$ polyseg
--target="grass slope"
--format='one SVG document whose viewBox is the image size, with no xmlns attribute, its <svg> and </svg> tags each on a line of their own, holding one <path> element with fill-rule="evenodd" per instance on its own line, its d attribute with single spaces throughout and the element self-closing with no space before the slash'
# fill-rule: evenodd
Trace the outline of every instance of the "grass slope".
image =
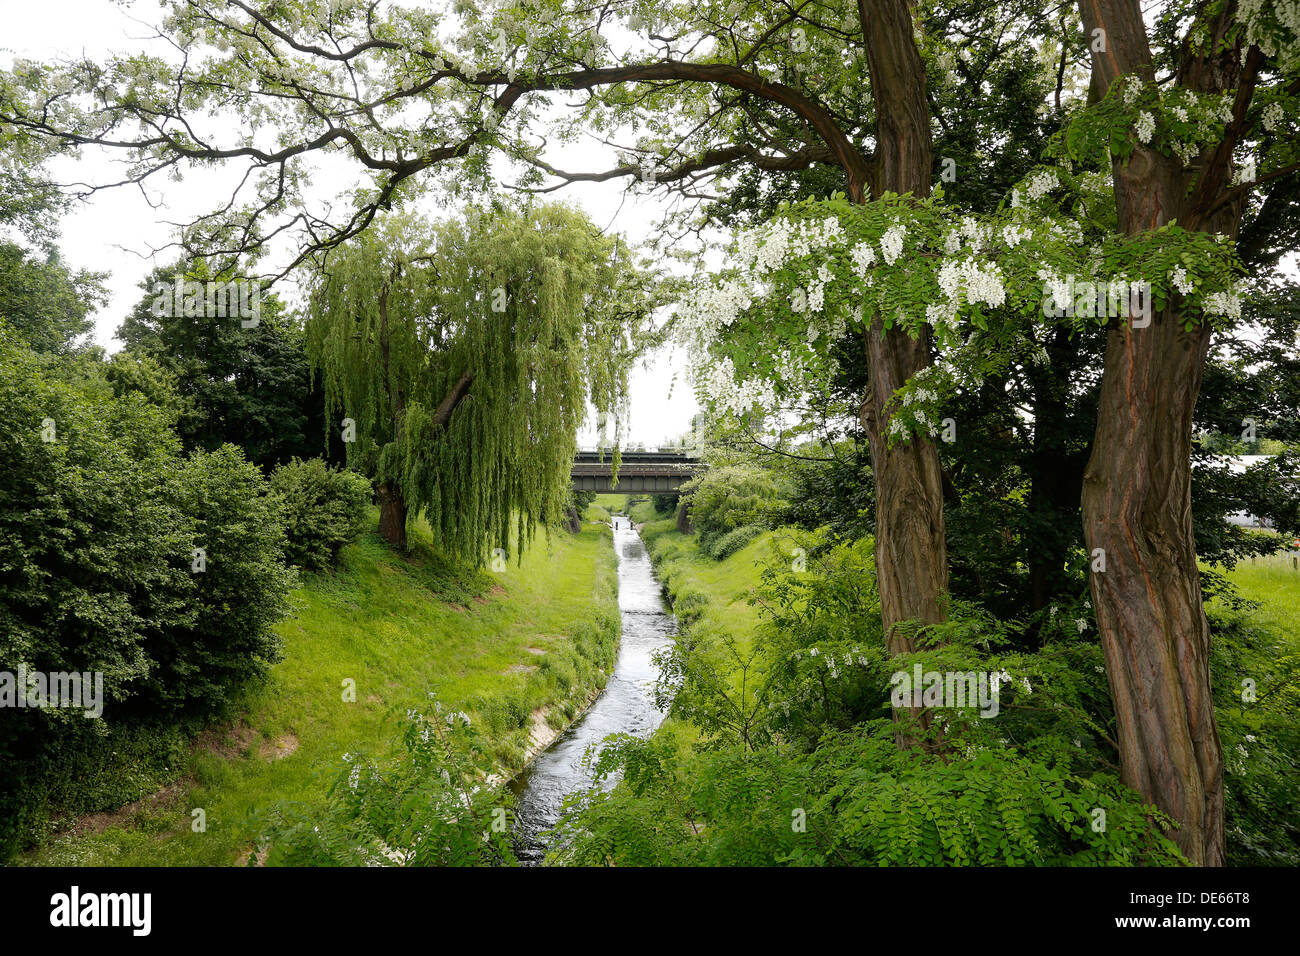
<svg viewBox="0 0 1300 956">
<path fill-rule="evenodd" d="M 468 711 L 491 732 L 500 764 L 511 771 L 522 765 L 533 710 L 546 706 L 553 726 L 576 714 L 612 668 L 618 629 L 616 562 L 607 528 L 590 524 L 578 535 L 557 534 L 536 540 L 521 561 L 496 574 L 449 566 L 433 553 L 427 532 L 414 527 L 412 555 L 399 558 L 372 533 L 346 548 L 337 573 L 307 576 L 294 597 L 298 615 L 279 625 L 286 646 L 266 685 L 247 692 L 243 718 L 203 733 L 176 780 L 153 799 L 106 816 L 82 820 L 78 831 L 56 838 L 21 862 L 43 865 L 229 865 L 246 858 L 259 830 L 258 816 L 281 800 L 320 804 L 347 751 L 388 752 L 406 708 L 428 708 L 430 693 L 450 709 Z M 192 809 L 206 813 L 206 832 L 192 832 Z M 355 703 L 344 702 L 343 683 L 355 680 Z"/>
<path fill-rule="evenodd" d="M 1289 638 L 1289 644 L 1300 650 L 1300 574 L 1295 555 L 1287 553 L 1241 563 L 1225 576 L 1248 598 L 1260 602 L 1261 607 L 1252 613 L 1258 618 Z"/>
</svg>

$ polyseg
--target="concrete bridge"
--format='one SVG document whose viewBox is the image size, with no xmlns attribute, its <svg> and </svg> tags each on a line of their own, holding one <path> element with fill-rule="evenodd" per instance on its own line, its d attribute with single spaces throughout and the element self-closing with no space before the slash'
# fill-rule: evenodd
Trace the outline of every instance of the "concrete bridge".
<svg viewBox="0 0 1300 956">
<path fill-rule="evenodd" d="M 613 486 L 611 452 L 580 451 L 575 457 L 571 474 L 573 489 L 603 493 L 636 493 L 669 494 L 677 492 L 680 486 L 702 470 L 703 466 L 699 460 L 681 452 L 624 451 L 621 457 L 617 487 Z"/>
</svg>

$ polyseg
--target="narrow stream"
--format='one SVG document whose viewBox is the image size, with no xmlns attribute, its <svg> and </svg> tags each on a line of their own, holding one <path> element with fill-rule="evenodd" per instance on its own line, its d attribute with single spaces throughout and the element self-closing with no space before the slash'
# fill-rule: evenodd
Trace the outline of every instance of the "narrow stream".
<svg viewBox="0 0 1300 956">
<path fill-rule="evenodd" d="M 547 850 L 539 834 L 557 822 L 564 797 L 575 790 L 589 788 L 593 782 L 582 766 L 587 747 L 613 733 L 624 732 L 646 737 L 657 728 L 665 716 L 653 706 L 653 685 L 658 673 L 650 655 L 671 644 L 676 620 L 666 611 L 646 547 L 626 516 L 614 517 L 614 545 L 618 558 L 619 601 L 622 629 L 615 670 L 599 698 L 576 723 L 565 731 L 510 784 L 516 798 L 515 847 L 521 864 L 539 865 Z"/>
</svg>

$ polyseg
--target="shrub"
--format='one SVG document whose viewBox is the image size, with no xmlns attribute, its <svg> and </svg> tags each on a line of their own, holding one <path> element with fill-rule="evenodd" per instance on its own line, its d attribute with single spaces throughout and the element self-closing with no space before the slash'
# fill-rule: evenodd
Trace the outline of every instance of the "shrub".
<svg viewBox="0 0 1300 956">
<path fill-rule="evenodd" d="M 764 528 L 758 525 L 743 525 L 719 537 L 711 539 L 707 546 L 702 545 L 701 550 L 708 556 L 718 561 L 722 561 L 730 557 L 742 549 L 764 532 Z"/>
<path fill-rule="evenodd" d="M 272 865 L 311 866 L 437 866 L 514 865 L 509 828 L 500 826 L 504 809 L 499 788 L 482 786 L 482 778 L 497 771 L 488 757 L 486 746 L 462 714 L 448 714 L 439 707 L 435 715 L 409 713 L 403 740 L 404 752 L 395 763 L 381 765 L 360 755 L 345 755 L 342 769 L 329 792 L 328 805 L 323 814 L 294 804 L 276 807 L 262 836 Z"/>
<path fill-rule="evenodd" d="M 24 708 L 7 713 L 0 725 L 0 764 L 6 768 L 0 793 L 0 856 L 6 855 L 40 819 L 46 789 L 29 784 L 83 763 L 79 755 L 127 723 L 163 724 L 210 713 L 229 701 L 238 685 L 264 673 L 280 647 L 271 625 L 285 615 L 294 573 L 283 565 L 283 535 L 276 506 L 258 469 L 232 446 L 183 458 L 166 413 L 134 394 L 115 399 L 92 385 L 67 380 L 0 328 L 0 403 L 9 426 L 0 430 L 0 671 L 102 673 L 102 716 L 96 721 L 71 708 Z"/>
<path fill-rule="evenodd" d="M 1059 765 L 1029 758 L 1010 750 L 947 757 L 898 751 L 888 719 L 825 736 L 811 756 L 787 746 L 682 748 L 661 734 L 646 740 L 618 734 L 591 760 L 597 786 L 566 806 L 556 832 L 571 865 L 675 866 L 772 865 L 1177 865 L 1183 859 L 1157 828 L 1162 819 L 1111 774 L 1077 775 Z M 1091 825 L 1098 808 L 1106 812 L 1106 828 L 1097 830 Z M 606 791 L 600 785 L 621 773 L 622 785 Z"/>
<path fill-rule="evenodd" d="M 1295 866 L 1300 864 L 1300 828 L 1293 814 L 1279 813 L 1279 808 L 1300 806 L 1300 671 L 1300 658 L 1285 636 L 1245 611 L 1217 607 L 1209 615 L 1213 639 L 1211 645 L 1211 674 L 1224 759 L 1226 833 L 1228 864 L 1242 866 Z M 1243 701 L 1244 677 L 1254 681 L 1255 699 Z"/>
<path fill-rule="evenodd" d="M 683 486 L 683 493 L 688 494 L 691 520 L 698 532 L 700 549 L 709 553 L 719 538 L 736 529 L 748 525 L 766 527 L 770 515 L 784 507 L 783 500 L 784 489 L 779 478 L 770 472 L 749 466 L 734 465 L 711 469 Z"/>
<path fill-rule="evenodd" d="M 309 570 L 324 570 L 335 563 L 342 548 L 364 529 L 373 491 L 370 481 L 357 473 L 329 467 L 322 459 L 316 458 L 304 461 L 296 458 L 274 470 L 271 477 L 271 488 L 282 507 L 286 538 L 286 557 L 292 563 Z"/>
<path fill-rule="evenodd" d="M 651 502 L 657 514 L 666 515 L 670 515 L 675 513 L 677 509 L 679 501 L 679 495 L 676 493 L 668 493 L 664 494 L 653 494 L 651 497 Z"/>
</svg>

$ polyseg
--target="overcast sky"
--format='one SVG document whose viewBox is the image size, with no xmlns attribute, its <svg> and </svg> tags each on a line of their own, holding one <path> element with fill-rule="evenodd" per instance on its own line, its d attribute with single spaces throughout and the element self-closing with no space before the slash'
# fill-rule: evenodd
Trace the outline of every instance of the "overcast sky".
<svg viewBox="0 0 1300 956">
<path fill-rule="evenodd" d="M 229 196 L 229 177 L 217 172 L 189 175 L 180 183 L 159 179 L 148 190 L 148 198 L 133 186 L 100 192 L 61 222 L 63 256 L 72 266 L 107 272 L 110 301 L 95 314 L 95 341 L 114 352 L 122 345 L 112 338 L 122 319 L 142 294 L 138 285 L 156 263 L 149 255 L 174 237 L 171 225 L 210 210 L 216 197 Z M 132 17 L 154 24 L 160 11 L 158 0 L 137 0 L 125 10 L 112 0 L 0 0 L 0 64 L 8 68 L 14 56 L 43 60 L 85 55 L 102 60 L 107 54 L 150 49 L 146 39 L 151 31 Z M 625 442 L 654 446 L 686 432 L 698 406 L 684 375 L 684 359 L 670 350 L 655 355 L 634 370 L 631 383 L 630 422 Z M 649 237 L 663 210 L 659 202 L 642 194 L 626 195 L 622 183 L 573 185 L 550 195 L 582 206 L 598 226 L 622 233 L 636 243 Z M 87 151 L 78 163 L 57 164 L 53 169 L 59 181 L 115 182 L 115 158 L 101 151 Z M 610 147 L 587 142 L 552 151 L 548 157 L 560 168 L 599 170 L 615 165 Z M 349 180 L 327 175 L 328 191 L 346 191 Z M 583 445 L 593 444 L 595 432 L 589 426 L 579 437 Z M 164 250 L 157 262 L 169 262 L 171 257 Z"/>
</svg>

